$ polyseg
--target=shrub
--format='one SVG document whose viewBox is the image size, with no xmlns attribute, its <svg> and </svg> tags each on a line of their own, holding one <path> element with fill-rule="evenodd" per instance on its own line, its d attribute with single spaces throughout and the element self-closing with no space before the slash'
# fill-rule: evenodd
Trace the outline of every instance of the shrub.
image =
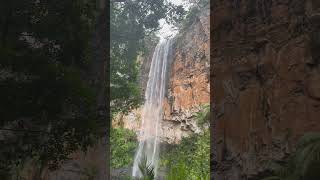
<svg viewBox="0 0 320 180">
<path fill-rule="evenodd" d="M 113 128 L 111 131 L 111 157 L 112 157 L 111 161 L 111 165 L 113 168 L 126 167 L 132 165 L 134 156 L 135 150 L 138 144 L 137 142 L 137 138 L 135 132 L 131 130 L 123 128 Z"/>
</svg>

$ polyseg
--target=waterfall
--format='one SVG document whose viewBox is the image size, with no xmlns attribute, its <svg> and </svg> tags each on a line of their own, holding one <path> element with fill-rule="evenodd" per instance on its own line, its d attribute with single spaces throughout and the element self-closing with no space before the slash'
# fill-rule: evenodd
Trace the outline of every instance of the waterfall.
<svg viewBox="0 0 320 180">
<path fill-rule="evenodd" d="M 141 126 L 138 139 L 139 141 L 139 145 L 135 157 L 132 172 L 132 176 L 136 177 L 140 177 L 141 175 L 139 168 L 139 165 L 142 159 L 146 158 L 148 165 L 153 166 L 156 176 L 157 174 L 158 163 L 159 155 L 159 139 L 158 139 L 160 131 L 159 128 L 162 118 L 162 111 L 163 101 L 165 93 L 166 87 L 166 79 L 168 60 L 169 56 L 169 52 L 171 48 L 171 39 L 164 39 L 159 42 L 156 47 L 152 58 L 151 67 L 149 73 L 146 91 L 145 92 L 145 103 L 143 108 Z"/>
</svg>

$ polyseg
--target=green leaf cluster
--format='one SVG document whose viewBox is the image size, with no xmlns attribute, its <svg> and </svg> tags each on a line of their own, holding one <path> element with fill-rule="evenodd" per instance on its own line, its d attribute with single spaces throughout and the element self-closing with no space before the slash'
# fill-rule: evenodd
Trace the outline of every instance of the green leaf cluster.
<svg viewBox="0 0 320 180">
<path fill-rule="evenodd" d="M 205 9 L 203 8 L 209 8 L 209 5 L 210 1 L 208 0 L 186 0 L 190 5 L 190 6 L 189 10 L 185 12 L 183 18 L 182 17 L 177 25 L 178 26 L 180 30 L 184 30 L 188 28 L 198 17 L 200 13 Z"/>
<path fill-rule="evenodd" d="M 168 178 L 177 178 L 176 176 L 182 177 L 182 180 L 185 176 L 189 177 L 185 179 L 195 180 L 202 179 L 209 176 L 210 170 L 209 166 L 210 166 L 209 158 L 210 152 L 210 134 L 207 128 L 203 133 L 199 134 L 195 134 L 189 137 L 183 138 L 180 143 L 169 148 L 167 151 L 163 151 L 161 155 L 161 166 L 169 168 Z M 176 171 L 181 173 L 181 175 L 174 175 Z"/>
<path fill-rule="evenodd" d="M 128 167 L 132 165 L 133 164 L 133 160 L 134 154 L 138 144 L 137 139 L 137 137 L 134 131 L 128 129 L 122 128 L 113 128 L 111 131 L 111 167 L 113 168 Z"/>
<path fill-rule="evenodd" d="M 208 104 L 203 104 L 205 105 L 201 105 L 200 110 L 200 111 L 195 114 L 195 118 L 197 121 L 197 123 L 199 127 L 203 127 L 205 125 L 209 123 L 210 117 L 210 105 Z"/>
</svg>

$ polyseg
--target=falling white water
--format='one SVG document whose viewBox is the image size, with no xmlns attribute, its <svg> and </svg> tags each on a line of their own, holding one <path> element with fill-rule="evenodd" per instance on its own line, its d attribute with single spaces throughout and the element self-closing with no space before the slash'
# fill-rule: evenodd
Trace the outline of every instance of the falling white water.
<svg viewBox="0 0 320 180">
<path fill-rule="evenodd" d="M 159 126 L 162 119 L 162 108 L 164 95 L 165 93 L 167 68 L 169 55 L 169 52 L 171 48 L 171 40 L 163 39 L 157 45 L 154 52 L 152 60 L 151 67 L 149 73 L 147 86 L 145 94 L 145 103 L 143 108 L 142 117 L 142 121 L 139 138 L 139 146 L 135 156 L 132 172 L 133 177 L 140 177 L 141 175 L 139 168 L 139 164 L 143 158 L 147 158 L 147 163 L 153 167 L 156 175 L 157 175 L 157 171 L 159 155 L 159 141 L 158 137 L 159 133 Z"/>
</svg>

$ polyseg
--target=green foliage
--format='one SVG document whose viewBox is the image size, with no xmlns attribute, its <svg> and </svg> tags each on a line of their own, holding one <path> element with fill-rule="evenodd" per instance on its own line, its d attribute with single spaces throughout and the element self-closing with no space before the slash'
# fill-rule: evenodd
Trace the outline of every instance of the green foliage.
<svg viewBox="0 0 320 180">
<path fill-rule="evenodd" d="M 110 95 L 112 103 L 111 105 L 111 109 L 113 113 L 121 111 L 127 111 L 139 105 L 142 101 L 138 85 L 138 72 L 139 67 L 136 60 L 138 55 L 143 49 L 144 39 L 146 35 L 146 31 L 156 29 L 159 25 L 157 21 L 165 16 L 165 9 L 163 1 L 129 1 L 122 3 L 111 3 L 111 45 L 111 68 L 110 66 L 111 74 L 111 90 Z"/>
<path fill-rule="evenodd" d="M 133 161 L 134 153 L 137 146 L 137 139 L 135 132 L 127 129 L 121 128 L 113 128 L 111 131 L 111 165 L 113 168 L 126 167 L 132 165 Z"/>
<path fill-rule="evenodd" d="M 146 47 L 149 39 L 154 39 L 155 33 L 159 28 L 159 19 L 167 19 L 173 21 L 178 20 L 183 11 L 181 7 L 177 7 L 172 4 L 164 0 L 149 0 L 147 1 L 136 1 L 114 2 L 111 3 L 110 21 L 111 29 L 111 65 L 110 69 L 111 71 L 111 102 L 112 100 L 111 108 L 112 114 L 120 111 L 125 112 L 138 106 L 142 101 L 142 99 L 138 83 L 139 65 L 137 61 L 138 54 L 142 54 L 150 47 Z M 174 17 L 167 16 L 169 12 Z"/>
<path fill-rule="evenodd" d="M 81 148 L 85 149 L 97 139 L 98 133 L 98 124 L 94 106 L 95 93 L 86 80 L 88 67 L 91 63 L 93 58 L 89 43 L 94 29 L 96 6 L 94 1 L 81 0 L 47 1 L 12 0 L 0 2 L 0 98 L 0 111 L 1 115 L 0 124 L 1 133 L 14 134 L 1 141 L 0 159 L 1 179 L 5 179 L 9 176 L 8 172 L 23 163 L 28 159 L 37 159 L 40 165 L 56 169 L 63 161 L 67 159 L 69 154 Z"/>
<path fill-rule="evenodd" d="M 181 19 L 180 22 L 177 26 L 181 29 L 185 29 L 189 27 L 197 18 L 199 16 L 200 12 L 202 12 L 205 7 L 209 8 L 209 6 L 208 6 L 210 2 L 209 0 L 188 0 L 188 3 L 191 5 L 190 8 L 185 15 L 182 21 Z"/>
<path fill-rule="evenodd" d="M 187 170 L 187 169 L 184 163 L 180 162 L 179 163 L 171 168 L 168 173 L 166 177 L 166 180 L 187 180 L 189 176 Z"/>
<path fill-rule="evenodd" d="M 208 104 L 203 105 L 201 106 L 201 110 L 195 114 L 195 117 L 199 126 L 202 127 L 206 124 L 208 124 L 210 119 L 210 105 Z"/>
<path fill-rule="evenodd" d="M 319 179 L 320 175 L 320 133 L 306 133 L 298 142 L 297 151 L 293 154 L 285 165 L 278 166 L 273 172 L 273 176 L 264 178 L 263 180 L 315 180 Z"/>
<path fill-rule="evenodd" d="M 184 177 L 183 172 L 187 172 L 189 179 L 196 180 L 200 178 L 209 177 L 209 171 L 210 171 L 209 167 L 210 141 L 210 134 L 208 128 L 201 134 L 195 134 L 189 137 L 183 138 L 180 144 L 176 145 L 172 147 L 166 152 L 162 152 L 161 159 L 161 166 L 168 167 L 169 171 L 169 177 L 175 177 L 171 174 L 174 173 L 175 169 L 181 171 L 181 175 L 178 176 Z"/>
<path fill-rule="evenodd" d="M 152 164 L 148 163 L 148 161 L 146 157 L 144 157 L 139 164 L 139 169 L 141 173 L 142 177 L 138 179 L 141 180 L 155 180 L 154 166 L 153 168 Z"/>
<path fill-rule="evenodd" d="M 177 26 L 180 23 L 184 20 L 184 16 L 185 16 L 187 12 L 183 7 L 182 5 L 177 6 L 173 6 L 171 3 L 166 17 L 166 21 Z"/>
</svg>

